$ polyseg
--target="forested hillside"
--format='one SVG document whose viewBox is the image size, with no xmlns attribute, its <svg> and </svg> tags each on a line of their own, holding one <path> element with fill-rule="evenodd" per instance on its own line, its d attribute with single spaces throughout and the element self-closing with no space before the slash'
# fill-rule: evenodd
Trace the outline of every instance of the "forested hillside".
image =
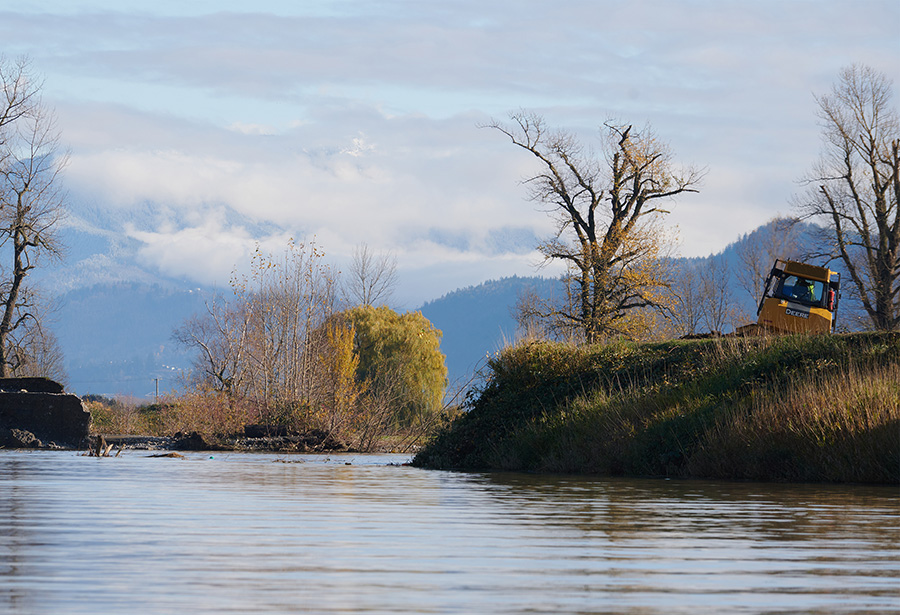
<svg viewBox="0 0 900 615">
<path fill-rule="evenodd" d="M 499 350 L 516 339 L 517 329 L 514 311 L 520 293 L 529 290 L 543 294 L 559 293 L 562 289 L 558 280 L 536 277 L 520 277 L 512 276 L 453 291 L 436 300 L 427 303 L 421 307 L 421 311 L 443 334 L 441 348 L 446 356 L 451 388 L 456 384 L 465 384 L 474 371 L 483 366 L 486 355 Z"/>
</svg>

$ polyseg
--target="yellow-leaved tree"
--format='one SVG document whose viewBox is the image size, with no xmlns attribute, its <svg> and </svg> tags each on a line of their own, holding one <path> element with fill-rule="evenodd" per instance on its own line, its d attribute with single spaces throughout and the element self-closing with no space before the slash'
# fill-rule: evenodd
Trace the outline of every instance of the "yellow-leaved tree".
<svg viewBox="0 0 900 615">
<path fill-rule="evenodd" d="M 359 363 L 359 356 L 355 348 L 355 325 L 342 319 L 334 318 L 325 324 L 325 342 L 321 348 L 318 364 L 322 374 L 318 380 L 322 389 L 318 399 L 317 416 L 322 427 L 330 434 L 341 434 L 352 428 L 354 416 L 358 409 L 357 404 L 364 387 L 357 380 L 356 374 Z"/>
<path fill-rule="evenodd" d="M 703 173 L 691 167 L 675 168 L 669 148 L 658 140 L 649 129 L 639 132 L 631 126 L 608 122 L 604 125 L 602 158 L 584 147 L 572 133 L 549 130 L 541 116 L 525 112 L 511 114 L 511 125 L 492 122 L 489 126 L 508 136 L 513 144 L 531 153 L 540 161 L 540 171 L 526 180 L 531 190 L 531 198 L 546 207 L 557 223 L 555 235 L 537 247 L 546 259 L 563 261 L 567 269 L 564 279 L 567 290 L 566 301 L 529 301 L 531 313 L 523 316 L 547 320 L 553 333 L 591 343 L 612 337 L 633 337 L 646 328 L 645 319 L 637 315 L 644 310 L 666 311 L 667 307 L 662 290 L 667 284 L 665 269 L 658 263 L 664 252 L 665 237 L 658 221 L 668 212 L 664 205 L 681 193 L 696 192 Z"/>
<path fill-rule="evenodd" d="M 344 318 L 354 324 L 356 335 L 356 349 L 359 354 L 358 379 L 367 383 L 367 389 L 374 395 L 391 400 L 392 414 L 391 421 L 398 427 L 410 427 L 430 422 L 439 414 L 447 381 L 447 372 L 444 355 L 440 351 L 441 332 L 419 312 L 398 313 L 387 307 L 358 306 L 343 313 Z"/>
</svg>

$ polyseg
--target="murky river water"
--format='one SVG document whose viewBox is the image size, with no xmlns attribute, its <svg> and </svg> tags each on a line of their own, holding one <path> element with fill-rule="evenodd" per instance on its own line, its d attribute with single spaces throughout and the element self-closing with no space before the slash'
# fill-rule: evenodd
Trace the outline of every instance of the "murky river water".
<svg viewBox="0 0 900 615">
<path fill-rule="evenodd" d="M 282 456 L 242 454 L 188 454 L 186 459 L 148 458 L 146 452 L 127 452 L 118 458 L 96 459 L 69 452 L 1 452 L 0 457 L 0 613 L 692 613 L 900 613 L 900 492 L 894 487 L 756 484 L 445 473 L 398 466 L 407 458 L 394 456 Z"/>
</svg>

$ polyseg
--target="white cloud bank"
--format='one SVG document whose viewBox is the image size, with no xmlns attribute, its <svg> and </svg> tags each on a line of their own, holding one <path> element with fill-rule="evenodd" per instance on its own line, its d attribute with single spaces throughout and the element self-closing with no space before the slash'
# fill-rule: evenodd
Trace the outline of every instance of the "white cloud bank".
<svg viewBox="0 0 900 615">
<path fill-rule="evenodd" d="M 63 137 L 72 150 L 67 179 L 76 204 L 88 203 L 139 244 L 138 258 L 165 273 L 219 283 L 257 243 L 274 246 L 288 237 L 313 237 L 339 262 L 360 242 L 396 253 L 413 302 L 491 277 L 533 272 L 532 237 L 548 234 L 553 226 L 516 183 L 536 167 L 532 158 L 480 124 L 521 106 L 543 113 L 551 124 L 577 131 L 588 142 L 609 116 L 652 126 L 672 147 L 678 161 L 709 168 L 701 193 L 678 200 L 669 221 L 679 227 L 684 255 L 710 254 L 788 207 L 788 200 L 820 149 L 813 94 L 827 91 L 842 65 L 861 61 L 900 79 L 896 32 L 900 8 L 894 0 L 832 1 L 690 2 L 459 2 L 431 3 L 339 1 L 240 3 L 113 3 L 97 1 L 41 3 L 41 11 L 0 9 L 0 33 L 8 55 L 27 53 L 46 78 L 44 95 L 58 110 Z"/>
</svg>

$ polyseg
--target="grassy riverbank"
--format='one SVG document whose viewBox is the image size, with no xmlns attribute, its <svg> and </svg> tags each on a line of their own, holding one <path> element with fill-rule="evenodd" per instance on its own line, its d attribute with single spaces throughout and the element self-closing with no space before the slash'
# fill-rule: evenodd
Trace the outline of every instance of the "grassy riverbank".
<svg viewBox="0 0 900 615">
<path fill-rule="evenodd" d="M 431 468 L 795 481 L 900 482 L 900 333 L 714 339 L 584 347 L 540 342 L 507 348 L 490 362 L 488 384 L 472 395 L 469 410 L 444 429 L 414 458 L 414 465 Z"/>
</svg>

